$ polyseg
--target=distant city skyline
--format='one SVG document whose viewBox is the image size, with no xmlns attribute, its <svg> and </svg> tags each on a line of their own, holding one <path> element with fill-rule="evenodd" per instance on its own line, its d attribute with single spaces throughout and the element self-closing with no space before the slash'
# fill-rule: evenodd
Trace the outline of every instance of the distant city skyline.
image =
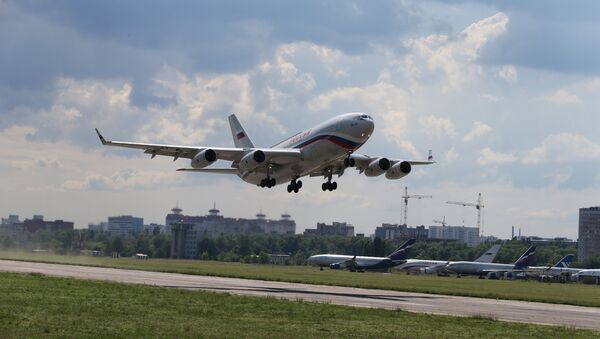
<svg viewBox="0 0 600 339">
<path fill-rule="evenodd" d="M 158 224 L 175 201 L 191 213 L 201 213 L 216 200 L 224 212 L 235 217 L 246 217 L 261 209 L 270 216 L 291 212 L 300 228 L 313 227 L 319 222 L 343 221 L 354 224 L 356 233 L 368 233 L 379 223 L 401 223 L 401 196 L 406 185 L 412 194 L 433 195 L 433 199 L 410 202 L 408 225 L 426 225 L 445 216 L 449 225 L 476 225 L 475 209 L 446 205 L 447 200 L 475 202 L 480 191 L 485 205 L 484 234 L 508 239 L 513 225 L 527 235 L 577 237 L 579 208 L 599 205 L 600 126 L 600 44 L 599 1 L 580 1 L 575 4 L 549 0 L 540 6 L 518 1 L 464 2 L 424 1 L 332 2 L 328 1 L 282 2 L 92 2 L 82 5 L 77 0 L 52 3 L 8 0 L 0 2 L 0 40 L 4 46 L 0 58 L 0 182 L 0 216 L 43 214 L 49 218 L 73 220 L 78 228 L 112 215 L 138 215 Z M 175 172 L 190 163 L 145 155 L 135 151 L 102 148 L 93 129 L 98 128 L 110 139 L 189 145 L 233 145 L 226 117 L 235 112 L 256 145 L 267 146 L 337 114 L 362 111 L 373 117 L 376 130 L 361 152 L 399 158 L 423 158 L 431 148 L 438 163 L 395 182 L 347 172 L 339 180 L 336 192 L 321 192 L 322 177 L 306 179 L 301 192 L 290 197 L 284 186 L 266 190 L 240 183 L 238 178 Z"/>
</svg>

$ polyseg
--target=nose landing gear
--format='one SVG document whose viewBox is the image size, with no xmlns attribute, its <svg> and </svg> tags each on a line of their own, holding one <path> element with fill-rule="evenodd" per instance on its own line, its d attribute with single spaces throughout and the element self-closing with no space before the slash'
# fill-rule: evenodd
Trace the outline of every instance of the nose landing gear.
<svg viewBox="0 0 600 339">
<path fill-rule="evenodd" d="M 287 187 L 288 194 L 289 192 L 290 194 L 293 190 L 294 193 L 298 193 L 302 186 L 302 182 L 303 181 L 294 179 L 291 182 Z"/>
</svg>

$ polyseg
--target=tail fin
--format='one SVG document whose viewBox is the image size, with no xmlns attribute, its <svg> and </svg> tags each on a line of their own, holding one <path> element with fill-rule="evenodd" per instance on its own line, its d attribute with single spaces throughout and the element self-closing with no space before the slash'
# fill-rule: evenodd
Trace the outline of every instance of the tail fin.
<svg viewBox="0 0 600 339">
<path fill-rule="evenodd" d="M 568 268 L 571 263 L 575 257 L 574 254 L 567 254 L 567 255 L 554 265 L 553 267 Z"/>
<path fill-rule="evenodd" d="M 498 244 L 493 246 L 485 252 L 478 258 L 474 261 L 477 262 L 488 263 L 492 263 L 494 260 L 501 246 L 502 245 Z"/>
<path fill-rule="evenodd" d="M 395 251 L 389 255 L 388 256 L 389 259 L 394 260 L 403 260 L 407 258 L 409 251 L 415 243 L 416 239 L 409 239 Z"/>
<path fill-rule="evenodd" d="M 519 269 L 522 268 L 527 267 L 530 265 L 532 258 L 535 253 L 536 245 L 529 247 L 514 264 L 515 268 Z"/>
<path fill-rule="evenodd" d="M 244 148 L 254 148 L 254 145 L 244 130 L 234 113 L 229 116 L 229 121 L 233 139 L 235 147 Z"/>
</svg>

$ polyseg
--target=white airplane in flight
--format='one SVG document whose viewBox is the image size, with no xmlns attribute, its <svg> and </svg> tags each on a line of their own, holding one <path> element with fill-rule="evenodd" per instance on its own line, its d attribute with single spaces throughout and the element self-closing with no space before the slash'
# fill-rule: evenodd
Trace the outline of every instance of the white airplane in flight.
<svg viewBox="0 0 600 339">
<path fill-rule="evenodd" d="M 331 179 L 335 175 L 342 176 L 347 167 L 353 167 L 371 177 L 385 173 L 386 179 L 399 179 L 409 174 L 413 165 L 426 165 L 434 163 L 430 150 L 428 160 L 412 160 L 390 159 L 384 157 L 364 155 L 353 153 L 368 140 L 374 129 L 373 117 L 363 113 L 349 113 L 334 117 L 308 130 L 298 133 L 271 147 L 255 147 L 247 134 L 234 114 L 228 116 L 235 148 L 150 144 L 114 141 L 107 140 L 95 129 L 103 145 L 140 149 L 153 158 L 157 155 L 173 157 L 174 161 L 180 158 L 191 159 L 191 168 L 182 168 L 178 171 L 191 171 L 195 172 L 235 174 L 248 183 L 270 188 L 288 182 L 287 191 L 297 193 L 302 186 L 301 176 L 323 176 L 327 181 L 321 185 L 323 191 L 337 189 L 337 183 Z M 208 166 L 218 160 L 232 161 L 231 166 L 227 168 L 212 168 Z"/>
</svg>

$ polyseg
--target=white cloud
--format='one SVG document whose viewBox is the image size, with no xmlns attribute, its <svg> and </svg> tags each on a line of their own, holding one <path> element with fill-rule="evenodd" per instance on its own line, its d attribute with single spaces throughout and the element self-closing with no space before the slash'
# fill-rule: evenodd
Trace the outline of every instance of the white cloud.
<svg viewBox="0 0 600 339">
<path fill-rule="evenodd" d="M 419 121 L 425 129 L 427 133 L 438 136 L 444 135 L 452 136 L 456 136 L 454 125 L 451 119 L 447 117 L 437 117 L 432 115 L 428 115 L 430 116 L 420 118 Z"/>
<path fill-rule="evenodd" d="M 540 145 L 526 152 L 522 158 L 523 164 L 537 164 L 549 162 L 567 162 L 575 160 L 581 160 L 600 159 L 600 145 L 592 142 L 584 136 L 578 134 L 568 133 L 559 133 L 561 134 L 551 135 L 545 138 Z"/>
<path fill-rule="evenodd" d="M 488 125 L 479 121 L 476 121 L 473 125 L 472 129 L 463 137 L 464 142 L 465 141 L 471 141 L 482 136 L 488 134 L 493 129 Z"/>
<path fill-rule="evenodd" d="M 451 148 L 443 154 L 443 158 L 444 162 L 451 162 L 457 160 L 459 157 L 459 155 L 456 150 L 455 147 L 453 147 Z"/>
<path fill-rule="evenodd" d="M 474 64 L 483 46 L 489 41 L 504 33 L 509 20 L 506 14 L 499 12 L 493 16 L 483 19 L 468 26 L 461 33 L 454 37 L 450 37 L 446 35 L 430 35 L 424 38 L 414 39 L 408 41 L 407 46 L 417 55 L 427 60 L 427 67 L 431 70 L 441 70 L 445 73 L 448 83 L 451 88 L 462 88 L 468 77 L 479 73 L 479 67 Z M 412 73 L 416 73 L 413 69 Z"/>
<path fill-rule="evenodd" d="M 577 95 L 574 94 L 563 89 L 558 90 L 552 94 L 544 97 L 545 100 L 553 103 L 560 104 L 575 104 L 580 103 L 580 100 Z"/>
<path fill-rule="evenodd" d="M 516 67 L 512 65 L 506 65 L 501 68 L 497 71 L 497 76 L 509 83 L 514 83 L 518 82 L 518 73 Z"/>
<path fill-rule="evenodd" d="M 514 162 L 518 159 L 515 155 L 508 153 L 502 153 L 496 152 L 492 150 L 488 147 L 481 149 L 480 154 L 476 162 L 480 165 L 498 165 L 510 163 Z"/>
<path fill-rule="evenodd" d="M 490 102 L 498 102 L 500 98 L 499 97 L 488 93 L 483 93 L 485 94 L 480 94 L 480 97 Z"/>
</svg>

